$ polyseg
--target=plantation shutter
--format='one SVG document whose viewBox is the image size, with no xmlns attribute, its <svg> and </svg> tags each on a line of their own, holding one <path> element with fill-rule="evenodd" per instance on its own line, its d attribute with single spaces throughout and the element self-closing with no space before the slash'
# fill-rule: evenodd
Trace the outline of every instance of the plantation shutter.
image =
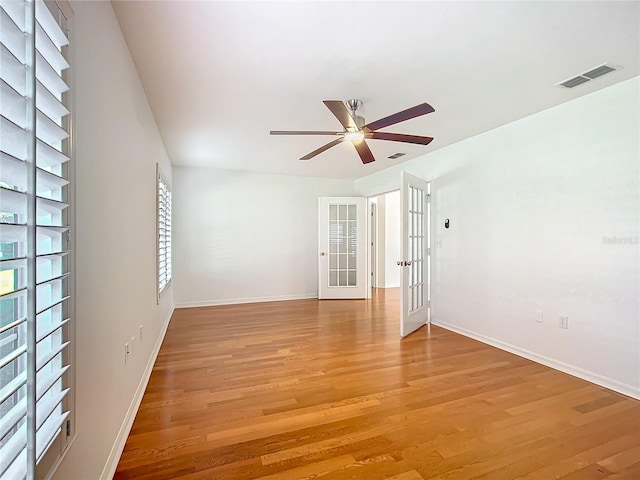
<svg viewBox="0 0 640 480">
<path fill-rule="evenodd" d="M 158 171 L 158 181 L 157 185 L 158 191 L 158 263 L 158 296 L 164 290 L 171 280 L 172 272 L 171 245 L 171 192 L 167 183 L 163 176 Z"/>
<path fill-rule="evenodd" d="M 31 479 L 35 477 L 38 464 L 54 442 L 67 432 L 66 422 L 68 418 L 70 319 L 71 310 L 69 201 L 70 197 L 69 168 L 70 143 L 69 136 L 67 37 L 63 28 L 66 18 L 53 2 L 0 0 L 0 77 L 1 81 L 0 104 L 0 390 L 0 477 L 4 479 Z"/>
</svg>

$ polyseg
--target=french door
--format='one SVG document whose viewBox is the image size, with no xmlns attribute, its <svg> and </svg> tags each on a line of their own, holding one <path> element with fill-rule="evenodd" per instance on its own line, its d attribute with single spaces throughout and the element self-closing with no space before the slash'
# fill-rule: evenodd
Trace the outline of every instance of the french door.
<svg viewBox="0 0 640 480">
<path fill-rule="evenodd" d="M 429 319 L 429 255 L 430 250 L 429 219 L 429 182 L 402 171 L 401 204 L 401 230 L 402 234 L 401 249 L 402 259 L 396 263 L 402 268 L 401 279 L 401 311 L 400 334 L 405 337 L 427 323 Z"/>
<path fill-rule="evenodd" d="M 319 221 L 318 238 L 319 272 L 318 299 L 346 299 L 367 298 L 368 281 L 367 262 L 367 212 L 366 199 L 362 197 L 320 197 L 318 216 Z"/>
</svg>

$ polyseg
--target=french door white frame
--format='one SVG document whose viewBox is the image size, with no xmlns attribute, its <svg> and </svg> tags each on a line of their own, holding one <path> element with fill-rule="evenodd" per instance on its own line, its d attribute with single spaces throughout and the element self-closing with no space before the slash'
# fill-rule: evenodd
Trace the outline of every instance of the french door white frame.
<svg viewBox="0 0 640 480">
<path fill-rule="evenodd" d="M 430 230 L 429 226 L 430 212 L 430 185 L 428 181 L 402 171 L 401 206 L 401 229 L 402 233 L 401 250 L 401 258 L 397 263 L 402 268 L 401 277 L 401 300 L 400 333 L 403 338 L 429 322 L 430 304 L 429 296 L 430 262 Z"/>
<path fill-rule="evenodd" d="M 368 267 L 370 263 L 370 248 L 367 244 L 369 239 L 368 227 L 369 228 L 367 199 L 363 197 L 319 197 L 318 202 L 318 299 L 362 299 L 370 297 L 370 271 Z"/>
</svg>

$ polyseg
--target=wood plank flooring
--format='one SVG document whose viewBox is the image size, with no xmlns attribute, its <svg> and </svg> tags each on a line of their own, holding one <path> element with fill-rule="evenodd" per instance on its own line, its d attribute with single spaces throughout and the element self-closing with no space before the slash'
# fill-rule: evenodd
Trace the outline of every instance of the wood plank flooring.
<svg viewBox="0 0 640 480">
<path fill-rule="evenodd" d="M 437 327 L 424 327 L 406 339 L 399 339 L 398 291 L 380 289 L 373 300 L 318 301 L 311 300 L 185 309 L 176 309 L 114 479 L 248 480 L 345 479 L 433 480 L 640 479 L 640 402 Z"/>
</svg>

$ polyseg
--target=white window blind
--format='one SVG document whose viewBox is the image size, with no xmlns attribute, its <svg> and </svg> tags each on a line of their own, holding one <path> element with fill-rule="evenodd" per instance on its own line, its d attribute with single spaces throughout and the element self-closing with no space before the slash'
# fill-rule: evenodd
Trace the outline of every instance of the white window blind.
<svg viewBox="0 0 640 480">
<path fill-rule="evenodd" d="M 59 455 L 68 431 L 69 400 L 70 286 L 69 172 L 70 144 L 69 135 L 67 37 L 64 30 L 67 19 L 54 3 L 37 0 L 0 0 L 0 133 L 0 479 L 35 479 L 38 466 L 45 455 Z"/>
<path fill-rule="evenodd" d="M 171 228 L 171 215 L 172 203 L 171 192 L 168 184 L 158 169 L 157 178 L 157 207 L 158 213 L 157 217 L 158 233 L 158 255 L 157 262 L 158 270 L 158 299 L 160 294 L 166 287 L 170 283 L 172 275 Z"/>
</svg>

